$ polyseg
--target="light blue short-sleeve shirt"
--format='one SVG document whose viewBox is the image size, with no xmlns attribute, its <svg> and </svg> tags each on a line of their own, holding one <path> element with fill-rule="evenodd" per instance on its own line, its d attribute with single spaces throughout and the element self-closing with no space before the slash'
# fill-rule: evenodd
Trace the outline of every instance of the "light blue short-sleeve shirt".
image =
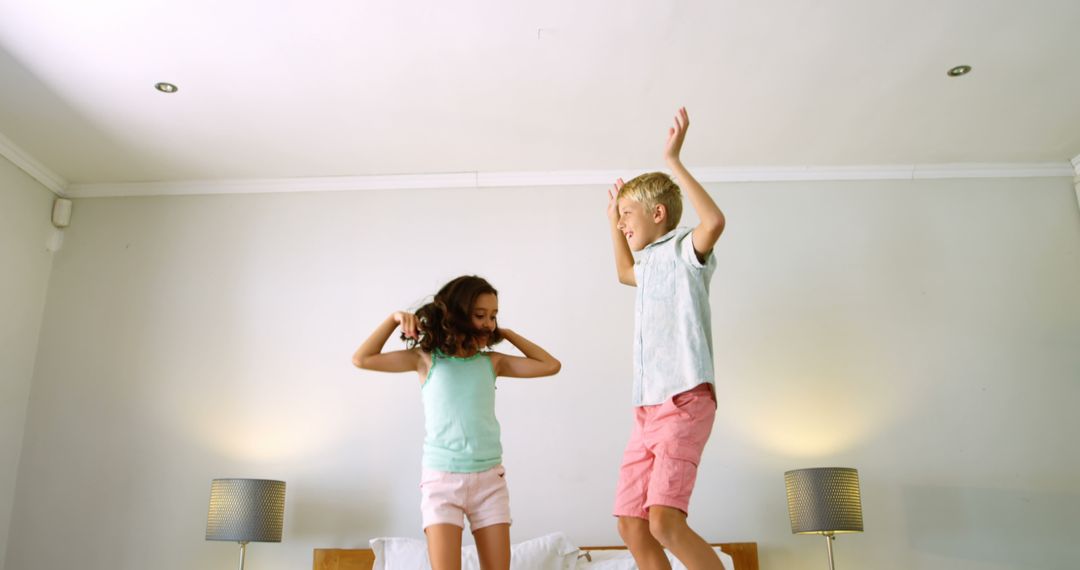
<svg viewBox="0 0 1080 570">
<path fill-rule="evenodd" d="M 692 243 L 692 228 L 678 226 L 635 254 L 634 272 L 637 286 L 635 308 L 633 404 L 637 406 L 660 404 L 669 398 L 705 382 L 714 383 L 714 372 L 709 295 L 710 280 L 716 268 L 715 255 L 709 251 L 704 264 L 699 262 Z"/>
</svg>

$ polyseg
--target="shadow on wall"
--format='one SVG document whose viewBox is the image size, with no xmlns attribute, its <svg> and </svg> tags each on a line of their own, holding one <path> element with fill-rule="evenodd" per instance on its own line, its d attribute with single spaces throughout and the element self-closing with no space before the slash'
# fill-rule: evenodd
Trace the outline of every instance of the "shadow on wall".
<svg viewBox="0 0 1080 570">
<path fill-rule="evenodd" d="M 1080 548 L 1076 547 L 1076 533 L 1080 526 L 1080 495 L 1028 492 L 1020 490 L 932 487 L 906 487 L 903 491 L 911 547 L 915 550 L 958 559 L 990 562 L 1001 565 L 1029 569 L 1073 570 L 1080 567 Z"/>
</svg>

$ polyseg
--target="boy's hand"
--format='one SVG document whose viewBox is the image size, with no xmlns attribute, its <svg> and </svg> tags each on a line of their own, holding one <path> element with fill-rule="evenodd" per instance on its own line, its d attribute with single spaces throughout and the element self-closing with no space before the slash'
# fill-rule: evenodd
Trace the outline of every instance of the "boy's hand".
<svg viewBox="0 0 1080 570">
<path fill-rule="evenodd" d="M 665 161 L 670 162 L 679 160 L 681 150 L 689 124 L 688 114 L 685 107 L 680 107 L 674 118 L 674 126 L 670 128 L 664 154 Z"/>
<path fill-rule="evenodd" d="M 618 223 L 620 216 L 618 209 L 618 203 L 617 198 L 619 192 L 624 185 L 624 181 L 620 178 L 618 178 L 611 189 L 609 189 L 609 203 L 607 209 L 607 215 L 612 224 Z"/>
<path fill-rule="evenodd" d="M 688 198 L 699 218 L 699 223 L 693 230 L 692 238 L 694 249 L 699 261 L 704 263 L 724 229 L 726 222 L 723 213 L 706 191 L 681 162 L 680 153 L 689 124 L 688 114 L 685 107 L 680 107 L 675 116 L 674 125 L 669 131 L 665 152 L 665 159 L 684 195 Z"/>
<path fill-rule="evenodd" d="M 397 311 L 392 315 L 395 322 L 399 324 L 406 338 L 417 339 L 419 338 L 419 320 L 414 314 L 401 311 Z"/>
</svg>

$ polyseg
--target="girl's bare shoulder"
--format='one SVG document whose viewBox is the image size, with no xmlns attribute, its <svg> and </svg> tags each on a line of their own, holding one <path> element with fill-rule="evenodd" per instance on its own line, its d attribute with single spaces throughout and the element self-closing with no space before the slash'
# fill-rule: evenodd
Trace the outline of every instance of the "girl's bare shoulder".
<svg viewBox="0 0 1080 570">
<path fill-rule="evenodd" d="M 417 372 L 419 376 L 421 383 L 425 382 L 432 366 L 432 354 L 427 352 L 418 347 L 412 349 L 417 354 L 418 360 Z"/>
</svg>

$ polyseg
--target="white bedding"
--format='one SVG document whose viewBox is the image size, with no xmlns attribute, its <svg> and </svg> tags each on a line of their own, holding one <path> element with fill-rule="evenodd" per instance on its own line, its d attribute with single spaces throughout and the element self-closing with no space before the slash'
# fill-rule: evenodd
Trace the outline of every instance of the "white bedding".
<svg viewBox="0 0 1080 570">
<path fill-rule="evenodd" d="M 581 552 L 587 552 L 589 556 L 580 558 L 575 570 L 636 570 L 637 566 L 628 550 L 595 550 Z M 726 570 L 735 570 L 734 563 L 731 557 L 718 548 L 714 549 Z M 672 566 L 672 570 L 686 570 L 685 566 L 669 552 L 665 552 Z"/>
<path fill-rule="evenodd" d="M 561 532 L 547 535 L 511 545 L 511 570 L 637 570 L 636 565 L 628 550 L 598 550 L 586 551 L 580 550 Z M 369 542 L 375 555 L 373 570 L 431 570 L 425 540 L 416 538 L 388 537 L 374 539 Z M 464 546 L 462 550 L 462 570 L 480 570 L 475 546 Z M 736 570 L 731 557 L 719 549 L 714 548 L 726 570 Z M 685 566 L 668 552 L 668 557 L 672 565 L 672 570 L 686 570 Z"/>
<path fill-rule="evenodd" d="M 510 570 L 576 570 L 579 549 L 569 541 L 563 533 L 555 533 L 511 545 L 511 563 Z M 422 539 L 391 537 L 374 539 L 369 542 L 375 555 L 373 570 L 431 570 L 427 554 L 426 541 Z M 462 547 L 462 570 L 479 570 L 479 566 L 476 547 L 472 545 Z"/>
</svg>

